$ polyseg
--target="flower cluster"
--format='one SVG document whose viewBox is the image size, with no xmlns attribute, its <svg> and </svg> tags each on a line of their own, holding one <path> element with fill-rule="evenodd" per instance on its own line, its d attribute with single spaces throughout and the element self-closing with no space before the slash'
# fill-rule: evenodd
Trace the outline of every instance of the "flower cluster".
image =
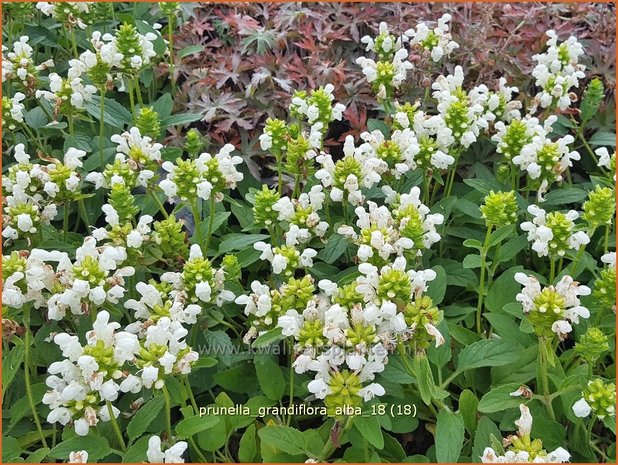
<svg viewBox="0 0 618 465">
<path fill-rule="evenodd" d="M 572 407 L 573 413 L 578 417 L 588 417 L 592 412 L 598 419 L 602 420 L 607 416 L 615 416 L 616 408 L 616 387 L 614 383 L 607 383 L 599 378 L 590 380 L 582 393 L 582 398 L 577 401 Z"/>
<path fill-rule="evenodd" d="M 532 76 L 536 78 L 536 85 L 543 89 L 536 95 L 533 105 L 534 110 L 539 104 L 541 108 L 550 108 L 556 106 L 562 110 L 566 110 L 571 104 L 572 96 L 569 89 L 579 86 L 579 80 L 584 78 L 585 65 L 579 64 L 579 59 L 584 53 L 583 47 L 573 35 L 566 41 L 558 44 L 558 37 L 555 31 L 551 30 L 545 33 L 549 38 L 546 44 L 548 48 L 545 53 L 535 55 L 531 58 L 538 63 L 532 72 Z"/>
<path fill-rule="evenodd" d="M 452 40 L 449 30 L 449 22 L 451 19 L 451 14 L 445 14 L 437 21 L 437 27 L 431 29 L 424 23 L 419 23 L 415 29 L 413 28 L 406 31 L 405 35 L 410 38 L 409 44 L 413 47 L 417 47 L 421 50 L 430 54 L 432 60 L 437 63 L 445 57 L 448 57 L 454 49 L 459 48 L 459 44 Z"/>
<path fill-rule="evenodd" d="M 585 296 L 591 294 L 591 289 L 575 281 L 568 275 L 564 276 L 556 286 L 552 285 L 542 288 L 537 278 L 520 272 L 515 274 L 515 280 L 524 286 L 521 292 L 517 294 L 516 300 L 522 304 L 523 311 L 538 336 L 551 339 L 555 334 L 563 341 L 572 330 L 572 324 L 579 324 L 580 318 L 587 319 L 590 315 L 589 310 L 580 304 L 579 296 Z"/>
<path fill-rule="evenodd" d="M 485 448 L 480 460 L 484 463 L 564 463 L 569 461 L 571 455 L 564 448 L 560 447 L 548 453 L 543 447 L 543 442 L 539 439 L 532 440 L 530 435 L 533 419 L 527 406 L 520 403 L 520 409 L 521 415 L 519 419 L 515 421 L 518 430 L 516 435 L 512 435 L 504 439 L 504 446 L 506 450 L 497 451 L 490 447 Z"/>
</svg>

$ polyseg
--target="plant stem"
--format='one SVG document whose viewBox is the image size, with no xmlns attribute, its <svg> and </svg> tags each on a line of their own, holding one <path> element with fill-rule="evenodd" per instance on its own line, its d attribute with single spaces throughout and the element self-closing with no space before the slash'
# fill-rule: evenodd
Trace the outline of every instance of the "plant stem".
<svg viewBox="0 0 618 465">
<path fill-rule="evenodd" d="M 164 218 L 169 218 L 169 213 L 165 210 L 164 205 L 163 205 L 158 197 L 156 192 L 152 190 L 149 190 L 149 194 L 150 194 L 157 205 Z"/>
<path fill-rule="evenodd" d="M 542 389 L 546 407 L 551 418 L 555 421 L 555 416 L 552 405 L 552 401 L 551 396 L 549 390 L 548 367 L 547 352 L 545 352 L 549 349 L 544 338 L 539 338 L 539 356 L 540 382 Z"/>
<path fill-rule="evenodd" d="M 200 226 L 201 224 L 201 219 L 198 207 L 197 200 L 193 199 L 191 202 L 191 209 L 194 221 L 194 234 L 196 239 L 196 243 L 201 246 L 203 240 Z"/>
<path fill-rule="evenodd" d="M 63 210 L 63 241 L 65 241 L 66 243 L 67 238 L 69 223 L 69 213 L 68 204 L 65 204 Z"/>
<path fill-rule="evenodd" d="M 292 198 L 297 198 L 298 195 L 299 197 L 300 191 L 300 184 L 301 178 L 300 174 L 297 174 L 295 177 L 295 182 L 293 191 Z"/>
<path fill-rule="evenodd" d="M 162 389 L 165 401 L 166 407 L 166 422 L 167 426 L 168 440 L 171 440 L 172 436 L 171 417 L 171 398 L 166 386 L 164 385 Z"/>
<path fill-rule="evenodd" d="M 486 258 L 489 247 L 489 242 L 491 235 L 493 225 L 490 225 L 487 230 L 483 246 L 481 252 L 481 267 L 480 272 L 479 295 L 476 314 L 476 323 L 477 333 L 480 334 L 482 333 L 482 315 L 484 296 L 485 292 L 484 291 L 486 268 Z"/>
<path fill-rule="evenodd" d="M 22 123 L 22 125 L 29 138 L 35 142 L 39 149 L 42 153 L 45 153 L 44 147 L 42 145 L 39 139 L 34 134 L 27 124 L 26 123 Z"/>
<path fill-rule="evenodd" d="M 135 105 L 132 87 L 133 87 L 132 79 L 127 79 L 127 88 L 129 96 L 131 110 L 134 122 L 136 121 L 136 118 Z"/>
<path fill-rule="evenodd" d="M 144 106 L 140 88 L 139 80 L 137 75 L 135 76 L 134 77 L 134 81 L 135 85 L 134 88 L 140 108 L 143 108 Z"/>
<path fill-rule="evenodd" d="M 103 142 L 104 138 L 104 119 L 105 97 L 105 88 L 103 85 L 100 90 L 100 119 L 99 126 L 99 154 L 100 168 L 102 172 L 104 168 L 104 154 L 103 156 L 104 144 Z"/>
<path fill-rule="evenodd" d="M 184 383 L 186 387 L 190 400 L 192 406 L 196 415 L 199 413 L 199 409 L 192 391 L 188 377 L 188 375 L 185 375 L 184 379 Z"/>
<path fill-rule="evenodd" d="M 126 444 L 123 438 L 121 431 L 114 415 L 113 409 L 112 405 L 110 401 L 106 401 L 107 408 L 111 423 L 119 443 L 123 452 L 127 451 L 126 450 Z"/>
<path fill-rule="evenodd" d="M 32 393 L 30 373 L 30 350 L 31 346 L 30 335 L 30 309 L 28 306 L 24 312 L 24 323 L 25 327 L 24 342 L 24 377 L 27 397 L 36 427 L 39 433 L 43 447 L 47 447 L 47 443 L 43 432 Z"/>
<path fill-rule="evenodd" d="M 604 242 L 604 253 L 606 254 L 608 251 L 608 247 L 610 232 L 611 227 L 610 225 L 606 225 L 605 229 Z"/>
<path fill-rule="evenodd" d="M 554 257 L 550 255 L 550 273 L 549 284 L 552 286 L 555 278 L 555 262 Z"/>
<path fill-rule="evenodd" d="M 275 154 L 277 167 L 278 179 L 278 191 L 280 197 L 282 195 L 283 185 L 282 173 L 283 169 L 282 162 L 282 153 L 277 153 L 279 154 Z"/>
<path fill-rule="evenodd" d="M 215 197 L 212 193 L 209 200 L 209 213 L 208 234 L 205 246 L 205 254 L 208 254 L 209 247 L 213 231 L 215 215 Z"/>
<path fill-rule="evenodd" d="M 294 358 L 293 343 L 289 343 L 290 357 L 290 368 L 289 380 L 290 384 L 289 397 L 289 407 L 291 411 L 293 411 L 294 399 L 294 375 L 295 371 L 293 367 Z M 285 425 L 289 426 L 291 422 L 292 414 L 289 414 Z"/>
<path fill-rule="evenodd" d="M 325 462 L 335 450 L 332 443 L 332 438 L 330 434 L 328 440 L 324 446 L 318 458 L 318 462 Z M 352 426 L 352 422 L 353 416 L 348 416 L 345 424 L 341 432 L 341 436 L 345 432 Z"/>
<path fill-rule="evenodd" d="M 176 83 L 174 72 L 175 65 L 173 45 L 173 23 L 176 16 L 169 15 L 168 18 L 168 23 L 167 27 L 168 31 L 169 60 L 169 74 L 171 82 L 172 91 L 172 95 L 176 94 L 175 93 L 175 89 Z"/>
<path fill-rule="evenodd" d="M 188 440 L 193 449 L 196 453 L 201 464 L 202 463 L 208 463 L 207 459 L 204 456 L 199 449 L 199 448 L 196 444 L 192 436 L 188 436 Z"/>
<path fill-rule="evenodd" d="M 74 55 L 76 59 L 79 59 L 79 54 L 77 48 L 76 38 L 74 28 L 71 27 L 71 38 Z"/>
</svg>

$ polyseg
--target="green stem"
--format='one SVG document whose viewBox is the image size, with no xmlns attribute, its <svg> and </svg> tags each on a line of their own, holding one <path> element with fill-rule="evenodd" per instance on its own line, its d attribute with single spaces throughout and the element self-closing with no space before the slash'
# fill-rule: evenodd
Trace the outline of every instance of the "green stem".
<svg viewBox="0 0 618 465">
<path fill-rule="evenodd" d="M 110 401 L 106 401 L 107 408 L 111 423 L 119 443 L 123 452 L 127 451 L 126 450 L 126 444 L 123 438 L 122 433 L 120 429 L 114 414 L 112 405 Z"/>
<path fill-rule="evenodd" d="M 73 50 L 74 55 L 76 59 L 79 59 L 79 54 L 77 48 L 76 38 L 74 28 L 71 28 L 71 38 Z"/>
<path fill-rule="evenodd" d="M 138 76 L 136 76 L 138 75 L 134 76 L 134 81 L 135 85 L 134 88 L 140 108 L 143 108 L 144 106 L 142 97 L 141 92 Z"/>
<path fill-rule="evenodd" d="M 477 306 L 476 317 L 476 323 L 477 333 L 480 334 L 482 333 L 482 315 L 484 296 L 485 293 L 484 288 L 485 284 L 486 264 L 486 258 L 489 247 L 489 243 L 491 236 L 493 225 L 490 225 L 487 230 L 483 246 L 481 252 L 481 267 L 480 272 L 479 295 Z"/>
<path fill-rule="evenodd" d="M 604 242 L 604 253 L 608 253 L 608 247 L 610 232 L 611 227 L 610 225 L 606 225 L 605 229 Z"/>
<path fill-rule="evenodd" d="M 30 308 L 28 307 L 24 312 L 24 323 L 25 327 L 24 344 L 24 377 L 27 397 L 36 427 L 41 438 L 42 445 L 47 448 L 47 443 L 41 425 L 34 401 L 31 384 L 30 363 L 30 350 L 31 346 L 30 335 Z"/>
<path fill-rule="evenodd" d="M 166 386 L 164 385 L 162 389 L 163 394 L 164 396 L 166 407 L 166 424 L 168 436 L 168 440 L 172 438 L 171 415 L 171 398 Z"/>
<path fill-rule="evenodd" d="M 548 374 L 548 369 L 547 350 L 549 350 L 548 346 L 543 338 L 539 338 L 539 358 L 540 382 L 542 389 L 546 407 L 551 418 L 555 421 L 555 415 L 553 409 L 552 403 L 552 399 L 550 394 Z"/>
<path fill-rule="evenodd" d="M 583 128 L 580 127 L 575 119 L 576 118 L 571 117 L 571 121 L 576 125 L 576 129 L 575 131 L 576 135 L 580 140 L 585 148 L 592 158 L 597 166 L 598 164 L 598 159 L 596 155 L 588 143 L 583 133 Z"/>
<path fill-rule="evenodd" d="M 196 243 L 201 246 L 203 239 L 201 229 L 200 227 L 201 223 L 201 218 L 198 207 L 197 200 L 193 199 L 191 202 L 191 209 L 194 221 L 194 234 L 196 238 Z"/>
<path fill-rule="evenodd" d="M 295 177 L 295 182 L 293 191 L 292 198 L 296 198 L 299 196 L 300 192 L 300 184 L 301 178 L 300 174 L 297 174 Z"/>
<path fill-rule="evenodd" d="M 289 344 L 290 355 L 289 380 L 290 384 L 289 395 L 289 407 L 290 411 L 293 411 L 294 399 L 294 377 L 295 371 L 293 367 L 294 358 L 293 343 Z M 288 426 L 290 425 L 292 417 L 291 413 L 287 418 L 286 425 Z"/>
<path fill-rule="evenodd" d="M 335 450 L 332 441 L 332 437 L 329 433 L 329 437 L 327 442 L 324 446 L 318 458 L 318 462 L 325 462 L 332 454 Z M 345 432 L 352 426 L 352 422 L 353 416 L 348 416 L 343 429 L 341 431 L 341 436 Z"/>
<path fill-rule="evenodd" d="M 104 133 L 105 125 L 104 120 L 105 98 L 105 88 L 103 85 L 100 90 L 100 119 L 99 126 L 99 154 L 100 168 L 102 172 L 104 169 Z"/>
<path fill-rule="evenodd" d="M 136 121 L 136 117 L 135 104 L 132 87 L 133 87 L 133 83 L 132 79 L 128 78 L 127 81 L 127 89 L 129 96 L 131 110 L 134 122 Z"/>
<path fill-rule="evenodd" d="M 209 214 L 208 233 L 205 246 L 205 254 L 208 254 L 209 247 L 213 231 L 215 215 L 215 196 L 211 193 L 209 201 L 209 210 L 210 208 Z"/>
<path fill-rule="evenodd" d="M 556 266 L 555 262 L 554 257 L 550 255 L 550 273 L 549 284 L 552 286 L 555 278 L 555 270 Z"/>
<path fill-rule="evenodd" d="M 68 204 L 65 204 L 63 210 L 63 241 L 65 241 L 66 243 L 68 231 L 69 225 L 69 211 Z"/>
<path fill-rule="evenodd" d="M 196 415 L 199 413 L 199 409 L 192 391 L 188 377 L 188 375 L 187 375 L 183 378 L 190 400 L 190 401 Z"/>
<path fill-rule="evenodd" d="M 73 136 L 75 132 L 74 125 L 74 117 L 71 115 L 69 115 L 67 119 L 68 119 L 68 126 L 70 135 Z"/>
<path fill-rule="evenodd" d="M 445 197 L 449 197 L 451 194 L 454 182 L 456 171 L 456 162 L 451 170 L 450 168 L 447 179 L 446 191 L 445 192 Z"/>
<path fill-rule="evenodd" d="M 85 224 L 87 230 L 89 229 L 90 225 L 89 220 L 85 206 L 84 200 L 79 198 L 78 203 L 78 208 L 82 210 L 83 220 Z"/>
<path fill-rule="evenodd" d="M 39 139 L 34 134 L 27 124 L 26 123 L 22 123 L 22 125 L 29 138 L 35 142 L 39 149 L 42 153 L 45 153 L 44 147 L 42 145 Z"/>
<path fill-rule="evenodd" d="M 164 217 L 165 219 L 169 218 L 169 213 L 165 210 L 164 206 L 158 197 L 156 192 L 151 190 L 149 190 L 149 194 L 150 194 L 157 205 L 160 211 Z"/>
<path fill-rule="evenodd" d="M 282 155 L 283 154 L 279 153 L 275 154 L 277 167 L 278 181 L 278 190 L 279 196 L 282 196 L 283 186 L 283 177 L 282 179 L 283 172 L 282 159 Z"/>
<path fill-rule="evenodd" d="M 175 62 L 174 57 L 173 42 L 174 44 L 173 37 L 173 22 L 176 16 L 169 16 L 168 17 L 168 23 L 167 27 L 168 31 L 169 60 L 169 74 L 171 82 L 172 90 L 172 95 L 176 94 L 175 93 L 175 87 L 176 83 L 174 74 Z"/>
<path fill-rule="evenodd" d="M 196 453 L 201 464 L 202 463 L 208 463 L 208 461 L 201 452 L 199 448 L 196 444 L 192 436 L 188 436 L 188 440 L 191 446 Z"/>
</svg>

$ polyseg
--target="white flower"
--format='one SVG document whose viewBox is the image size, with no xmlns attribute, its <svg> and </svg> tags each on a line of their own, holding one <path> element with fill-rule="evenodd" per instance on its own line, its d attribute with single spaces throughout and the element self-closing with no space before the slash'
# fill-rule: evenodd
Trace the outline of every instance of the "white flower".
<svg viewBox="0 0 618 465">
<path fill-rule="evenodd" d="M 88 453 L 85 449 L 80 451 L 76 451 L 69 454 L 69 459 L 68 463 L 88 463 Z"/>
<path fill-rule="evenodd" d="M 161 444 L 161 439 L 157 436 L 152 436 L 148 442 L 147 457 L 149 463 L 184 463 L 183 455 L 188 446 L 186 442 L 180 441 L 176 443 L 164 452 L 162 451 Z"/>
<path fill-rule="evenodd" d="M 573 413 L 578 417 L 582 418 L 587 417 L 589 416 L 592 410 L 590 406 L 586 401 L 584 398 L 580 398 L 572 407 Z"/>
</svg>

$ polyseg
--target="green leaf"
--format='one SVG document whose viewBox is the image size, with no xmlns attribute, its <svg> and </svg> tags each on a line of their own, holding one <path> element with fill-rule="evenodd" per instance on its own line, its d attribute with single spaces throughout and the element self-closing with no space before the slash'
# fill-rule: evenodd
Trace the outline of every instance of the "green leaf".
<svg viewBox="0 0 618 465">
<path fill-rule="evenodd" d="M 164 395 L 158 395 L 141 406 L 128 424 L 127 427 L 127 434 L 129 438 L 133 439 L 143 434 L 158 415 L 164 407 Z"/>
<path fill-rule="evenodd" d="M 147 456 L 148 442 L 151 437 L 147 435 L 140 438 L 132 445 L 128 448 L 122 460 L 122 463 L 137 463 L 146 462 Z"/>
<path fill-rule="evenodd" d="M 60 459 L 64 461 L 68 460 L 69 454 L 74 451 L 85 450 L 89 453 L 89 461 L 94 461 L 109 455 L 112 451 L 107 440 L 103 437 L 90 434 L 84 437 L 77 436 L 62 442 L 49 451 L 48 457 L 56 459 Z"/>
<path fill-rule="evenodd" d="M 32 129 L 38 129 L 42 128 L 47 125 L 48 121 L 47 115 L 45 113 L 42 108 L 37 106 L 31 110 L 25 113 L 24 118 L 26 124 Z"/>
<path fill-rule="evenodd" d="M 200 368 L 209 368 L 214 366 L 218 364 L 218 360 L 212 357 L 200 356 L 200 358 L 196 361 L 192 367 L 192 371 Z"/>
<path fill-rule="evenodd" d="M 172 97 L 170 93 L 166 93 L 157 99 L 152 105 L 153 110 L 156 111 L 160 118 L 166 118 L 170 116 L 172 112 L 173 108 L 173 101 Z M 176 147 L 173 149 L 181 150 Z M 182 153 L 180 150 L 180 157 Z"/>
<path fill-rule="evenodd" d="M 272 446 L 288 454 L 295 455 L 305 454 L 306 444 L 306 439 L 302 432 L 290 427 L 279 425 L 274 425 L 261 428 L 258 433 L 262 443 L 262 449 L 266 446 Z"/>
<path fill-rule="evenodd" d="M 282 334 L 282 327 L 278 327 L 264 333 L 257 337 L 255 341 L 252 344 L 252 348 L 263 348 L 268 346 L 273 343 L 281 340 L 285 338 Z"/>
<path fill-rule="evenodd" d="M 259 384 L 262 391 L 266 397 L 272 400 L 280 400 L 283 396 L 286 386 L 286 382 L 279 364 L 275 361 L 273 357 L 264 354 L 260 354 L 254 358 L 255 364 L 255 368 Z"/>
<path fill-rule="evenodd" d="M 25 462 L 30 463 L 41 463 L 43 459 L 47 456 L 50 450 L 47 446 L 42 448 L 38 449 L 30 454 L 26 459 Z"/>
<path fill-rule="evenodd" d="M 367 128 L 369 132 L 374 132 L 372 131 L 378 130 L 386 137 L 388 138 L 390 134 L 390 129 L 386 123 L 382 120 L 375 119 L 370 117 L 367 121 Z"/>
<path fill-rule="evenodd" d="M 514 277 L 515 273 L 523 271 L 523 267 L 517 266 L 509 269 L 502 273 L 494 282 L 488 291 L 485 303 L 486 308 L 491 311 L 501 311 L 503 307 L 507 304 L 515 301 L 515 295 L 521 291 L 521 285 L 515 281 Z"/>
<path fill-rule="evenodd" d="M 466 239 L 462 244 L 466 247 L 474 248 L 480 250 L 483 248 L 483 244 L 478 240 L 474 239 Z"/>
<path fill-rule="evenodd" d="M 19 457 L 21 453 L 21 448 L 17 439 L 12 437 L 3 436 L 2 441 L 2 463 L 8 463 L 15 462 Z M 62 458 L 68 459 L 68 453 L 67 456 Z"/>
<path fill-rule="evenodd" d="M 494 261 L 500 263 L 510 260 L 515 257 L 521 250 L 525 249 L 528 245 L 528 241 L 525 235 L 521 235 L 509 240 L 505 244 L 501 245 L 496 254 Z"/>
<path fill-rule="evenodd" d="M 198 54 L 205 50 L 205 47 L 202 45 L 190 45 L 180 50 L 177 55 L 179 59 L 181 59 L 194 54 Z"/>
<path fill-rule="evenodd" d="M 597 146 L 609 146 L 616 147 L 616 134 L 607 132 L 598 132 L 593 135 L 588 141 L 590 145 Z"/>
<path fill-rule="evenodd" d="M 256 429 L 255 424 L 251 424 L 246 430 L 240 440 L 239 445 L 238 457 L 240 462 L 248 463 L 253 462 L 257 452 Z"/>
<path fill-rule="evenodd" d="M 439 305 L 443 300 L 446 292 L 447 278 L 446 273 L 443 267 L 439 265 L 431 267 L 436 273 L 436 278 L 428 283 L 427 295 L 432 299 L 435 305 Z"/>
<path fill-rule="evenodd" d="M 225 235 L 225 239 L 220 243 L 219 248 L 219 253 L 226 253 L 235 250 L 241 250 L 245 248 L 250 246 L 252 247 L 254 243 L 261 241 L 268 238 L 270 236 L 263 234 L 249 234 L 233 233 Z"/>
<path fill-rule="evenodd" d="M 501 366 L 516 361 L 519 357 L 520 346 L 512 341 L 501 339 L 483 339 L 462 349 L 458 359 L 457 370 L 462 371 L 474 368 L 493 366 Z"/>
<path fill-rule="evenodd" d="M 436 432 L 435 437 L 436 454 L 437 462 L 442 463 L 452 463 L 457 462 L 463 446 L 464 436 L 464 421 L 460 415 L 446 410 L 440 410 L 437 416 Z"/>
<path fill-rule="evenodd" d="M 412 365 L 421 397 L 426 406 L 430 404 L 432 399 L 441 399 L 448 396 L 449 393 L 436 386 L 428 359 L 423 356 L 417 356 L 412 360 Z"/>
<path fill-rule="evenodd" d="M 479 403 L 478 408 L 479 412 L 484 413 L 492 413 L 502 411 L 511 408 L 516 408 L 522 403 L 522 399 L 519 397 L 510 396 L 510 393 L 515 391 L 520 387 L 520 383 L 511 383 L 497 387 L 491 390 L 482 397 Z"/>
<path fill-rule="evenodd" d="M 466 389 L 459 395 L 459 411 L 462 417 L 466 429 L 472 438 L 474 436 L 477 426 L 477 409 L 479 402 L 479 400 L 471 390 Z"/>
<path fill-rule="evenodd" d="M 203 114 L 191 113 L 187 113 L 185 114 L 175 114 L 161 120 L 161 127 L 166 128 L 171 126 L 184 125 L 189 124 L 193 122 L 199 121 L 203 118 Z"/>
<path fill-rule="evenodd" d="M 115 100 L 105 98 L 104 111 L 103 119 L 105 123 L 120 129 L 123 129 L 127 126 L 132 125 L 133 121 L 131 112 L 121 104 Z M 85 110 L 98 121 L 100 120 L 100 104 L 101 100 L 100 96 L 94 95 L 92 97 L 92 101 L 85 104 Z"/>
<path fill-rule="evenodd" d="M 21 344 L 15 346 L 8 352 L 4 351 L 2 362 L 2 391 L 3 395 L 10 386 L 16 375 L 20 369 L 24 356 L 24 346 L 22 342 Z"/>
<path fill-rule="evenodd" d="M 511 235 L 515 230 L 515 225 L 505 225 L 492 232 L 490 236 L 489 245 L 490 247 L 498 244 Z"/>
<path fill-rule="evenodd" d="M 335 262 L 345 251 L 348 247 L 349 243 L 345 237 L 338 234 L 334 234 L 330 236 L 326 245 L 318 254 L 317 257 L 326 263 L 331 264 Z"/>
<path fill-rule="evenodd" d="M 180 438 L 185 439 L 210 428 L 217 424 L 220 420 L 220 418 L 215 416 L 203 416 L 195 415 L 182 420 L 176 425 L 175 430 L 177 434 Z"/>
<path fill-rule="evenodd" d="M 471 460 L 475 463 L 480 463 L 485 448 L 490 446 L 491 436 L 497 437 L 501 437 L 501 433 L 497 426 L 486 416 L 482 416 L 479 420 L 475 435 Z"/>
<path fill-rule="evenodd" d="M 573 203 L 580 203 L 587 198 L 587 192 L 583 189 L 578 188 L 574 187 L 569 187 L 553 190 L 547 195 L 544 205 L 558 206 Z"/>
<path fill-rule="evenodd" d="M 384 446 L 384 439 L 380 425 L 376 416 L 367 416 L 369 417 L 355 416 L 353 422 L 354 426 L 369 443 L 377 449 L 382 449 Z"/>
<path fill-rule="evenodd" d="M 476 254 L 469 254 L 464 257 L 463 264 L 463 268 L 469 269 L 480 268 L 481 266 L 481 256 Z"/>
</svg>

